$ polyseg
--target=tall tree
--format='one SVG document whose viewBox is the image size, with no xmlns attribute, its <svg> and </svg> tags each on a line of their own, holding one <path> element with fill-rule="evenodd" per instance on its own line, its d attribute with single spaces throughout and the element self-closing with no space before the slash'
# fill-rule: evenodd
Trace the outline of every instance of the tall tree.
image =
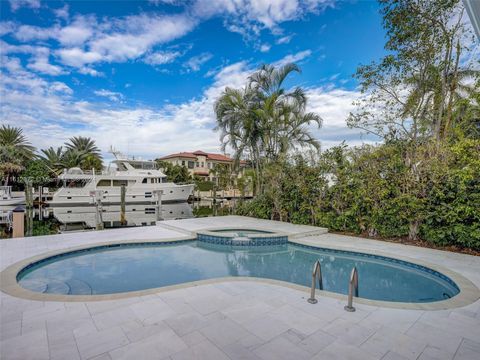
<svg viewBox="0 0 480 360">
<path fill-rule="evenodd" d="M 404 193 L 411 199 L 421 200 L 426 198 L 428 190 L 437 179 L 432 177 L 437 174 L 431 167 L 444 157 L 446 144 L 451 140 L 456 128 L 463 127 L 470 122 L 475 106 L 475 93 L 478 97 L 478 80 L 479 74 L 474 65 L 479 61 L 471 58 L 474 43 L 472 29 L 467 25 L 463 4 L 460 0 L 380 0 L 383 21 L 387 34 L 386 50 L 391 53 L 379 61 L 359 67 L 356 74 L 365 96 L 357 103 L 357 110 L 349 115 L 347 122 L 349 126 L 360 128 L 381 137 L 388 144 L 393 144 L 395 148 L 403 150 L 398 153 L 402 157 L 403 165 L 406 170 L 402 176 L 403 182 L 399 185 Z M 421 206 L 408 214 L 409 228 L 409 236 L 412 240 L 417 238 L 424 216 Z"/>
<path fill-rule="evenodd" d="M 62 159 L 64 152 L 62 147 L 53 148 L 55 147 L 50 147 L 47 149 L 41 149 L 40 159 L 46 165 L 50 172 L 54 175 L 58 175 L 62 172 L 65 167 L 65 165 Z"/>
<path fill-rule="evenodd" d="M 387 139 L 401 138 L 417 142 L 432 138 L 439 142 L 445 141 L 458 118 L 455 108 L 475 90 L 475 79 L 479 73 L 474 69 L 475 59 L 471 59 L 474 41 L 474 36 L 469 26 L 466 25 L 466 16 L 461 0 L 380 0 L 384 22 L 388 40 L 384 48 L 390 53 L 379 62 L 359 67 L 355 77 L 360 81 L 365 97 L 358 102 L 359 108 L 348 118 L 348 124 L 353 127 L 357 127 Z"/>
<path fill-rule="evenodd" d="M 24 135 L 22 129 L 18 127 L 14 127 L 7 125 L 3 125 L 0 129 L 0 171 L 3 175 L 4 179 L 4 184 L 7 185 L 11 176 L 18 173 L 24 169 L 26 162 L 34 158 L 35 154 L 34 153 L 35 149 L 28 141 Z"/>
<path fill-rule="evenodd" d="M 102 170 L 102 158 L 100 150 L 92 139 L 87 137 L 78 136 L 70 138 L 68 142 L 65 143 L 66 150 L 63 156 L 64 158 L 64 162 L 68 163 L 69 167 L 80 167 L 85 170 L 91 170 L 92 167 L 98 170 Z"/>
<path fill-rule="evenodd" d="M 234 150 L 237 161 L 243 156 L 249 157 L 255 167 L 257 183 L 256 187 L 258 192 L 261 186 L 260 182 L 263 166 L 267 163 L 275 161 L 295 147 L 311 146 L 319 149 L 319 143 L 312 135 L 309 128 L 310 123 L 320 127 L 322 120 L 318 114 L 306 112 L 307 97 L 303 89 L 297 87 L 290 90 L 285 89 L 285 81 L 289 75 L 300 70 L 296 64 L 287 64 L 279 67 L 264 65 L 250 76 L 245 87 L 241 89 L 226 88 L 215 104 L 215 111 L 217 119 L 217 125 L 216 129 L 221 131 L 222 148 L 229 146 Z"/>
<path fill-rule="evenodd" d="M 70 150 L 74 150 L 82 153 L 95 155 L 101 157 L 99 148 L 96 146 L 95 141 L 90 138 L 86 137 L 79 136 L 77 137 L 73 137 L 68 140 L 65 144 L 66 149 Z"/>
</svg>

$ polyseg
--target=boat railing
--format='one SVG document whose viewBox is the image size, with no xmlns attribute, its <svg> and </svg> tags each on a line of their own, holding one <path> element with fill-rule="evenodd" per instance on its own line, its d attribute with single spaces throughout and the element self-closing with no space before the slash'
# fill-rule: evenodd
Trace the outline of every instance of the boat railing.
<svg viewBox="0 0 480 360">
<path fill-rule="evenodd" d="M 4 224 L 7 225 L 8 228 L 11 228 L 12 224 L 12 211 L 6 211 L 0 210 L 0 224 Z"/>
<path fill-rule="evenodd" d="M 0 186 L 0 199 L 10 199 L 12 196 L 12 186 Z"/>
</svg>

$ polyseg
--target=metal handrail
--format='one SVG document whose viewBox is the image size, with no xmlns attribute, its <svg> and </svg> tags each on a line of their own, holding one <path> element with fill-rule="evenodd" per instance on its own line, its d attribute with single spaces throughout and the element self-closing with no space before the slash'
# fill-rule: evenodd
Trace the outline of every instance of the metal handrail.
<svg viewBox="0 0 480 360">
<path fill-rule="evenodd" d="M 350 278 L 349 283 L 348 302 L 344 309 L 349 312 L 353 312 L 356 310 L 353 306 L 353 296 L 358 297 L 358 273 L 356 267 L 353 267 Z"/>
<path fill-rule="evenodd" d="M 315 298 L 316 278 L 318 277 L 319 290 L 323 290 L 323 286 L 321 268 L 321 264 L 319 260 L 317 260 L 314 264 L 312 274 L 312 278 L 311 293 L 310 298 L 306 300 L 311 304 L 315 304 L 318 302 Z"/>
</svg>

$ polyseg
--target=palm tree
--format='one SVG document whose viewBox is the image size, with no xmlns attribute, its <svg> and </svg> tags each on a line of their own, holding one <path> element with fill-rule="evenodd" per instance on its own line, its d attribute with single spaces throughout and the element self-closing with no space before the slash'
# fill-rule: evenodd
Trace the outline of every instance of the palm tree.
<svg viewBox="0 0 480 360">
<path fill-rule="evenodd" d="M 234 152 L 235 163 L 238 164 L 241 157 L 246 156 L 250 158 L 257 174 L 261 174 L 262 145 L 263 129 L 254 108 L 256 93 L 248 84 L 244 89 L 234 89 L 227 87 L 221 96 L 215 103 L 215 112 L 217 120 L 217 125 L 215 129 L 221 132 L 220 138 L 222 151 L 225 151 L 226 147 L 230 146 Z M 259 191 L 260 177 L 257 176 L 256 190 Z"/>
<path fill-rule="evenodd" d="M 255 190 L 259 191 L 263 164 L 275 161 L 296 146 L 312 146 L 318 149 L 319 145 L 310 132 L 309 125 L 313 123 L 320 127 L 323 119 L 318 115 L 313 113 L 306 113 L 307 96 L 303 90 L 298 87 L 288 91 L 284 88 L 284 83 L 289 74 L 301 71 L 296 64 L 287 64 L 277 68 L 271 65 L 264 65 L 257 71 L 249 77 L 247 84 L 243 89 L 226 88 L 215 104 L 215 112 L 217 120 L 216 130 L 221 130 L 222 150 L 229 146 L 235 151 L 235 156 L 237 160 L 246 155 L 250 157 L 255 168 L 257 182 Z"/>
<path fill-rule="evenodd" d="M 93 167 L 101 169 L 102 165 L 102 158 L 101 154 L 100 149 L 96 146 L 95 141 L 90 138 L 86 137 L 79 136 L 70 138 L 68 142 L 65 143 L 66 150 L 64 156 L 68 161 L 71 166 L 69 167 L 80 167 L 83 169 L 91 169 L 87 167 L 91 167 L 93 163 Z M 76 158 L 77 163 L 74 162 Z"/>
<path fill-rule="evenodd" d="M 61 159 L 63 168 L 70 169 L 68 168 L 81 167 L 83 163 L 83 162 L 87 156 L 85 153 L 73 149 L 69 149 L 64 152 Z"/>
<path fill-rule="evenodd" d="M 56 175 L 59 175 L 65 167 L 63 160 L 64 151 L 62 147 L 53 148 L 52 146 L 47 149 L 41 149 L 42 154 L 40 158 L 45 164 L 52 173 Z"/>
<path fill-rule="evenodd" d="M 90 138 L 86 137 L 79 136 L 77 137 L 73 137 L 69 139 L 69 142 L 65 143 L 66 150 L 74 150 L 87 155 L 91 154 L 101 158 L 101 154 L 99 148 L 96 146 L 95 141 Z"/>
<path fill-rule="evenodd" d="M 27 140 L 23 134 L 23 130 L 18 127 L 14 127 L 7 125 L 3 125 L 0 129 L 0 173 L 2 173 L 4 178 L 4 184 L 8 185 L 9 180 L 12 175 L 18 173 L 23 170 L 27 161 L 31 160 L 35 157 L 34 153 L 35 149 Z"/>
</svg>

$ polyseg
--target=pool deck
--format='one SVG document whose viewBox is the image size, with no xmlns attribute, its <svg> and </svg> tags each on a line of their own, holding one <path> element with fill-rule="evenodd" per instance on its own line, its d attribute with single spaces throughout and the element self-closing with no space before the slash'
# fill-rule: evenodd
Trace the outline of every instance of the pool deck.
<svg viewBox="0 0 480 360">
<path fill-rule="evenodd" d="M 303 289 L 247 279 L 213 282 L 116 300 L 76 302 L 38 301 L 16 298 L 0 291 L 0 359 L 9 359 L 263 359 L 480 359 L 480 300 L 466 306 L 444 310 L 415 310 L 356 304 L 357 311 L 353 313 L 344 311 L 345 300 L 321 294 L 316 305 L 307 304 L 308 293 Z M 234 216 L 159 222 L 155 227 L 119 229 L 28 238 L 0 240 L 0 271 L 17 262 L 44 253 L 73 247 L 125 240 L 155 240 L 191 237 L 192 232 L 215 227 L 250 227 L 268 229 L 288 234 L 296 240 L 314 245 L 402 257 L 432 264 L 458 273 L 480 288 L 480 257 L 325 233 L 324 229 Z"/>
</svg>

